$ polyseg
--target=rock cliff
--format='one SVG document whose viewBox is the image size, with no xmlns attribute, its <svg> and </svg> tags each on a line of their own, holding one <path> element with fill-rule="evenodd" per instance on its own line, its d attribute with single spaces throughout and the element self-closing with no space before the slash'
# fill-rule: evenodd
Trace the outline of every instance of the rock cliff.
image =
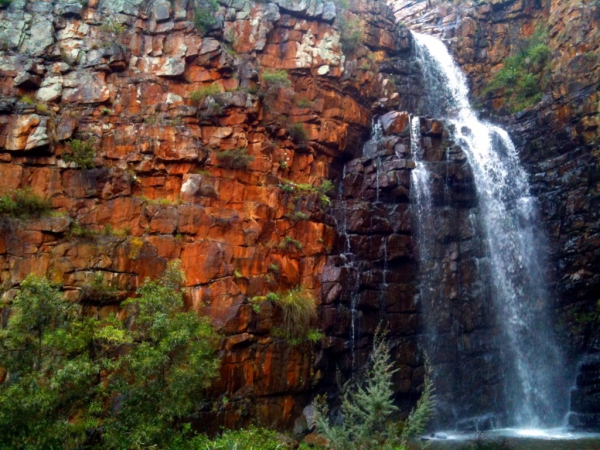
<svg viewBox="0 0 600 450">
<path fill-rule="evenodd" d="M 437 119 L 421 118 L 416 132 L 409 126 L 425 95 L 408 28 L 396 25 L 393 14 L 411 28 L 444 37 L 467 74 L 485 112 L 508 126 L 517 141 L 542 208 L 544 225 L 551 242 L 549 260 L 557 294 L 556 311 L 567 329 L 562 335 L 573 361 L 600 349 L 600 340 L 589 327 L 577 327 L 577 315 L 592 308 L 600 288 L 596 154 L 598 119 L 598 14 L 595 2 L 512 0 L 453 4 L 406 1 L 391 7 L 380 1 L 321 2 L 316 0 L 260 2 L 245 0 L 212 2 L 185 0 L 13 0 L 0 14 L 0 195 L 27 188 L 52 202 L 53 214 L 39 218 L 2 218 L 0 240 L 0 276 L 4 301 L 8 301 L 30 272 L 61 282 L 67 296 L 100 314 L 109 314 L 147 278 L 161 275 L 170 259 L 180 259 L 187 278 L 186 304 L 209 316 L 224 335 L 220 381 L 213 388 L 204 424 L 238 426 L 252 420 L 279 427 L 302 426 L 302 410 L 317 392 L 336 392 L 336 370 L 345 378 L 360 369 L 367 356 L 372 334 L 380 323 L 388 323 L 393 355 L 400 369 L 395 376 L 396 398 L 406 411 L 416 398 L 424 372 L 420 340 L 426 318 L 415 300 L 418 268 L 414 242 L 415 216 L 410 209 L 410 172 L 414 167 L 412 145 L 416 141 L 436 168 L 434 202 L 452 206 L 440 212 L 438 253 L 444 272 L 442 295 L 451 301 L 435 316 L 439 325 L 462 330 L 449 338 L 444 349 L 450 384 L 457 378 L 477 386 L 480 403 L 466 406 L 463 415 L 475 415 L 497 400 L 497 361 L 490 363 L 500 347 L 482 301 L 486 293 L 472 275 L 482 245 L 468 219 L 475 209 L 473 178 L 463 153 L 451 141 L 451 134 Z M 501 96 L 484 90 L 507 56 L 540 26 L 547 27 L 551 58 L 549 87 L 540 103 L 522 113 L 510 114 Z M 272 302 L 254 303 L 251 299 L 299 286 L 306 288 L 318 298 L 321 342 L 293 345 L 276 334 L 282 313 Z M 119 293 L 100 302 L 88 290 L 99 275 Z M 461 345 L 469 349 L 465 361 L 452 352 Z M 597 378 L 580 375 L 583 385 L 595 387 Z M 585 373 L 594 373 L 597 363 L 586 360 Z M 326 180 L 333 180 L 336 188 L 325 196 Z M 81 159 L 82 148 L 91 151 L 88 162 Z"/>
<path fill-rule="evenodd" d="M 238 425 L 251 420 L 288 427 L 311 398 L 310 391 L 335 364 L 319 364 L 330 349 L 348 350 L 349 322 L 330 322 L 336 308 L 323 308 L 323 326 L 328 335 L 320 344 L 292 345 L 271 334 L 282 313 L 270 302 L 252 305 L 251 298 L 302 286 L 319 296 L 325 279 L 327 306 L 339 301 L 340 278 L 324 269 L 338 242 L 334 217 L 327 213 L 327 199 L 319 189 L 326 180 L 340 175 L 343 162 L 358 154 L 369 135 L 373 113 L 394 110 L 401 101 L 391 70 L 380 69 L 410 49 L 408 32 L 399 32 L 385 3 L 355 1 L 342 10 L 332 2 L 225 2 L 207 5 L 186 0 L 71 1 L 67 0 L 35 1 L 16 0 L 0 11 L 0 195 L 26 188 L 52 202 L 52 215 L 36 219 L 3 219 L 0 241 L 0 272 L 5 300 L 9 300 L 28 273 L 43 275 L 61 283 L 67 295 L 103 315 L 117 310 L 119 301 L 132 294 L 145 278 L 159 276 L 170 259 L 180 259 L 187 279 L 187 305 L 209 316 L 226 337 L 222 351 L 221 379 L 214 388 L 214 405 L 207 410 L 213 424 Z M 99 275 L 120 293 L 100 302 L 89 295 L 89 287 Z M 349 25 L 360 30 L 360 42 L 346 44 Z M 402 254 L 407 238 L 395 234 L 388 239 Z M 81 148 L 88 149 L 89 162 L 79 160 Z"/>
</svg>

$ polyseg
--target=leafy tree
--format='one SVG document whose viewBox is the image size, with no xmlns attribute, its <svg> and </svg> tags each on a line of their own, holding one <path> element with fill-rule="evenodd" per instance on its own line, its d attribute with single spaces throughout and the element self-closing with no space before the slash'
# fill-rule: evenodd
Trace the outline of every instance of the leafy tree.
<svg viewBox="0 0 600 450">
<path fill-rule="evenodd" d="M 86 315 L 81 306 L 67 301 L 56 287 L 44 279 L 30 275 L 22 284 L 21 290 L 11 304 L 12 313 L 5 328 L 0 331 L 0 443 L 0 449 L 48 449 L 97 448 L 107 449 L 170 448 L 181 439 L 180 430 L 187 419 L 193 415 L 202 399 L 202 392 L 216 376 L 218 367 L 216 352 L 218 337 L 205 318 L 201 318 L 194 312 L 184 312 L 180 289 L 182 276 L 177 265 L 171 265 L 160 281 L 147 281 L 138 291 L 138 297 L 123 302 L 129 317 L 126 323 L 113 316 L 103 319 Z"/>
</svg>

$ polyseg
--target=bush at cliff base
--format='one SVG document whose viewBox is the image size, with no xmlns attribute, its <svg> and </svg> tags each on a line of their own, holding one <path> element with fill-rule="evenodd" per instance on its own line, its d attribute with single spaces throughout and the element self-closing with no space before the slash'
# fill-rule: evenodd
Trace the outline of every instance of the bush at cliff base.
<svg viewBox="0 0 600 450">
<path fill-rule="evenodd" d="M 182 276 L 177 265 L 171 265 L 160 281 L 147 281 L 138 291 L 138 296 L 123 303 L 125 321 L 113 315 L 103 318 L 87 314 L 80 305 L 67 301 L 56 286 L 44 279 L 30 275 L 22 284 L 20 292 L 11 302 L 8 322 L 0 334 L 0 449 L 57 449 L 98 448 L 107 449 L 184 448 L 181 444 L 182 433 L 190 428 L 183 424 L 194 416 L 203 399 L 203 392 L 216 376 L 219 363 L 216 352 L 219 338 L 206 319 L 198 317 L 197 312 L 184 312 L 181 290 Z"/>
</svg>

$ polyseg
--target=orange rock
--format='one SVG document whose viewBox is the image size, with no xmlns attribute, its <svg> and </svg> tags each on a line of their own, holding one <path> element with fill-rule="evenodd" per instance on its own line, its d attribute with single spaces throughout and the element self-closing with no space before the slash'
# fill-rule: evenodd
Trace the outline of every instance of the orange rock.
<svg viewBox="0 0 600 450">
<path fill-rule="evenodd" d="M 2 180 L 0 183 L 0 196 L 13 191 L 20 187 L 23 176 L 23 169 L 21 166 L 9 164 L 0 164 L 0 180 Z"/>
</svg>

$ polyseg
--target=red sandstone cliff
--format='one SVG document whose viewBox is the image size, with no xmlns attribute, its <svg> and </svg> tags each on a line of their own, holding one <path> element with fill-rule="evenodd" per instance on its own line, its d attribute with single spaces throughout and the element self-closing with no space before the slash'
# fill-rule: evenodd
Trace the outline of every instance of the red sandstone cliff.
<svg viewBox="0 0 600 450">
<path fill-rule="evenodd" d="M 232 425 L 254 418 L 269 424 L 289 425 L 309 399 L 308 392 L 321 376 L 313 365 L 318 345 L 294 347 L 269 335 L 279 313 L 269 302 L 254 310 L 248 299 L 302 285 L 320 297 L 322 271 L 337 234 L 317 194 L 311 190 L 285 190 L 286 180 L 320 187 L 337 160 L 358 151 L 368 134 L 373 109 L 384 110 L 397 106 L 400 98 L 388 76 L 378 72 L 379 63 L 406 48 L 409 42 L 397 34 L 390 12 L 383 3 L 355 1 L 344 13 L 331 2 L 222 2 L 214 12 L 216 19 L 204 37 L 194 25 L 194 7 L 188 0 L 88 1 L 86 5 L 62 0 L 38 1 L 16 0 L 0 12 L 0 195 L 23 187 L 51 200 L 54 215 L 38 219 L 6 219 L 0 235 L 0 275 L 6 301 L 30 272 L 61 282 L 70 299 L 85 300 L 84 288 L 100 273 L 126 297 L 146 278 L 160 275 L 170 259 L 181 258 L 186 277 L 188 305 L 210 316 L 227 337 L 223 345 L 221 378 L 214 391 L 233 402 L 223 401 L 215 412 L 221 424 Z M 91 143 L 96 151 L 92 169 L 82 169 L 63 159 L 72 138 Z M 341 52 L 339 16 L 360 21 L 363 43 L 348 55 Z M 267 69 L 285 70 L 291 85 L 269 87 L 262 77 Z M 231 150 L 252 156 L 250 164 L 231 164 L 218 155 Z M 101 314 L 118 309 L 115 303 L 89 304 Z M 210 87 L 214 94 L 200 100 L 191 93 Z"/>
</svg>

